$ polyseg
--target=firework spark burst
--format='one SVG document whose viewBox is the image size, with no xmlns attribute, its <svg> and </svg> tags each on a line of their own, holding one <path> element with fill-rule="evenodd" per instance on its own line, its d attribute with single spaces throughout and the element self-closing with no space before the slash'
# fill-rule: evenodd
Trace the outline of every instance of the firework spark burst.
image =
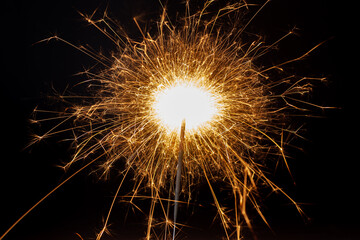
<svg viewBox="0 0 360 240">
<path fill-rule="evenodd" d="M 215 1 L 206 1 L 200 11 L 193 12 L 186 0 L 186 11 L 182 17 L 172 21 L 164 7 L 156 26 L 156 34 L 143 30 L 138 21 L 134 19 L 142 35 L 142 40 L 133 40 L 105 14 L 98 21 L 91 15 L 81 14 L 85 19 L 114 42 L 116 50 L 110 57 L 98 54 L 86 48 L 77 46 L 57 36 L 49 38 L 63 41 L 95 59 L 104 66 L 103 70 L 95 73 L 86 70 L 87 80 L 82 83 L 89 87 L 89 95 L 79 97 L 80 101 L 71 102 L 62 96 L 71 105 L 56 118 L 63 118 L 56 126 L 41 136 L 36 136 L 34 142 L 58 133 L 68 131 L 72 133 L 75 152 L 71 161 L 64 165 L 65 170 L 82 159 L 88 163 L 63 182 L 92 164 L 97 164 L 100 176 L 106 178 L 117 161 L 126 163 L 121 171 L 122 177 L 102 229 L 97 236 L 99 240 L 106 231 L 112 209 L 117 199 L 122 198 L 135 206 L 138 199 L 149 199 L 151 203 L 148 212 L 146 239 L 168 239 L 174 224 L 168 210 L 173 203 L 181 121 L 186 119 L 186 125 L 181 183 L 181 198 L 184 204 L 192 203 L 192 189 L 200 182 L 206 182 L 211 193 L 226 239 L 241 239 L 243 225 L 252 226 L 247 209 L 254 208 L 266 223 L 257 200 L 259 186 L 267 186 L 273 191 L 282 193 L 303 214 L 298 204 L 270 180 L 264 171 L 264 160 L 281 158 L 288 169 L 284 147 L 284 134 L 297 134 L 286 124 L 290 112 L 305 111 L 306 104 L 299 96 L 307 93 L 312 89 L 308 78 L 291 78 L 271 79 L 267 74 L 272 70 L 279 70 L 284 65 L 307 56 L 316 46 L 298 58 L 271 67 L 260 67 L 253 63 L 266 53 L 281 40 L 293 32 L 287 34 L 273 44 L 265 46 L 260 37 L 251 42 L 242 42 L 244 30 L 253 18 L 245 24 L 240 24 L 235 16 L 243 9 L 252 7 L 245 2 L 230 4 L 213 13 L 208 9 Z M 232 195 L 232 206 L 225 206 L 218 197 L 214 188 L 215 182 L 222 182 Z M 125 181 L 131 182 L 134 186 L 129 194 L 120 196 L 120 189 Z M 222 22 L 224 18 L 233 19 L 232 28 Z M 73 128 L 62 129 L 69 121 Z M 162 216 L 154 216 L 159 211 Z M 67 96 L 72 99 L 77 97 Z"/>
</svg>

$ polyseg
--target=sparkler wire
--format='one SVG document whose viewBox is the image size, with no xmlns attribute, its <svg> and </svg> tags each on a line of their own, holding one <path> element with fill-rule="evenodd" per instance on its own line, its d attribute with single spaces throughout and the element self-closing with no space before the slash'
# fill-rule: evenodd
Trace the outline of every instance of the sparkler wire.
<svg viewBox="0 0 360 240">
<path fill-rule="evenodd" d="M 174 220 L 173 237 L 172 239 L 174 240 L 175 239 L 176 231 L 176 225 L 178 210 L 179 197 L 180 193 L 181 175 L 182 164 L 184 152 L 184 144 L 185 138 L 184 140 L 186 122 L 185 119 L 183 119 L 181 124 L 180 139 L 178 157 L 178 162 L 175 187 L 175 196 L 174 215 Z"/>
</svg>

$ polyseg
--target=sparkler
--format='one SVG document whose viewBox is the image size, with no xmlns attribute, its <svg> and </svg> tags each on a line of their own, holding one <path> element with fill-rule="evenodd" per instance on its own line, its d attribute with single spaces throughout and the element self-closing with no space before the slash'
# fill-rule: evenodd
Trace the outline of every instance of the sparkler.
<svg viewBox="0 0 360 240">
<path fill-rule="evenodd" d="M 181 177 L 181 171 L 183 163 L 185 126 L 187 124 L 189 129 L 193 130 L 199 127 L 205 123 L 211 121 L 213 117 L 218 111 L 215 106 L 215 99 L 207 92 L 197 87 L 189 85 L 185 85 L 183 81 L 181 84 L 173 87 L 167 88 L 164 91 L 157 94 L 157 98 L 154 105 L 160 121 L 161 121 L 171 129 L 176 129 L 179 125 L 180 120 L 181 122 L 180 139 L 179 146 L 175 190 L 174 222 L 173 233 L 173 240 L 175 239 L 176 233 L 176 223 L 178 211 Z"/>
<path fill-rule="evenodd" d="M 178 204 L 180 191 L 181 175 L 181 171 L 183 158 L 184 152 L 184 144 L 185 124 L 186 124 L 185 120 L 183 120 L 181 125 L 180 138 L 179 150 L 178 161 L 177 172 L 176 176 L 175 195 L 174 217 L 173 239 L 174 240 L 176 235 L 176 225 L 178 210 Z"/>
<path fill-rule="evenodd" d="M 219 23 L 222 18 L 251 5 L 244 2 L 227 5 L 212 16 L 208 10 L 213 1 L 206 1 L 199 12 L 193 13 L 187 0 L 185 17 L 174 25 L 164 9 L 157 24 L 158 33 L 152 35 L 148 32 L 143 32 L 136 19 L 134 20 L 142 34 L 142 41 L 136 41 L 115 29 L 114 22 L 105 14 L 101 20 L 94 20 L 92 16 L 83 15 L 85 19 L 113 41 L 118 51 L 109 57 L 99 55 L 84 47 L 78 47 L 56 36 L 51 38 L 63 41 L 95 59 L 105 67 L 100 73 L 85 72 L 89 79 L 83 83 L 89 87 L 91 96 L 81 96 L 81 104 L 67 101 L 75 96 L 61 96 L 70 106 L 57 117 L 62 119 L 59 124 L 43 135 L 35 137 L 34 142 L 63 131 L 72 132 L 76 151 L 72 159 L 63 167 L 67 169 L 74 163 L 83 160 L 89 161 L 80 171 L 96 162 L 102 177 L 107 177 L 116 162 L 121 161 L 125 163 L 121 180 L 107 215 L 104 226 L 96 238 L 99 240 L 105 232 L 115 200 L 121 198 L 137 208 L 136 199 L 149 198 L 151 202 L 147 224 L 146 239 L 159 238 L 161 233 L 165 239 L 170 235 L 169 227 L 173 228 L 172 238 L 175 238 L 180 193 L 185 195 L 189 203 L 192 199 L 192 188 L 200 181 L 207 183 L 227 239 L 241 239 L 241 227 L 245 222 L 251 229 L 251 221 L 246 209 L 251 205 L 266 223 L 257 201 L 258 185 L 265 185 L 285 195 L 302 214 L 300 207 L 265 175 L 263 163 L 273 155 L 280 156 L 288 169 L 284 146 L 284 133 L 297 133 L 286 127 L 287 110 L 306 111 L 303 107 L 306 103 L 297 97 L 308 92 L 312 88 L 308 78 L 294 79 L 271 79 L 265 75 L 271 70 L 280 69 L 284 65 L 302 58 L 309 54 L 315 47 L 298 58 L 270 67 L 256 67 L 254 62 L 279 42 L 264 47 L 260 37 L 248 43 L 241 42 L 241 35 L 251 20 L 240 27 L 237 23 L 228 30 Z M 230 187 L 234 206 L 224 206 L 218 198 L 212 184 L 220 180 Z M 120 190 L 129 172 L 133 172 L 133 189 L 129 194 L 121 196 Z M 173 222 L 169 216 L 169 206 L 173 200 L 162 198 L 165 192 L 175 193 Z M 156 222 L 154 216 L 156 207 L 163 215 L 163 221 Z M 67 122 L 72 122 L 74 127 L 62 131 L 61 126 Z M 159 234 L 154 227 L 166 230 Z M 149 196 L 145 197 L 141 193 L 149 192 Z M 293 33 L 290 32 L 278 41 Z"/>
</svg>

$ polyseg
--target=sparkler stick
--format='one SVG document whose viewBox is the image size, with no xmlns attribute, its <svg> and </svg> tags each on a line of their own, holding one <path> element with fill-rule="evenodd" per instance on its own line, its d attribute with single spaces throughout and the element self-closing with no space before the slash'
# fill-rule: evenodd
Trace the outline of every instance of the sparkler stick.
<svg viewBox="0 0 360 240">
<path fill-rule="evenodd" d="M 178 205 L 180 190 L 181 178 L 181 174 L 182 164 L 184 152 L 184 141 L 185 127 L 186 123 L 185 119 L 183 119 L 181 124 L 180 139 L 178 157 L 178 161 L 175 188 L 175 197 L 174 216 L 174 221 L 173 236 L 173 240 L 175 239 L 176 231 L 176 225 L 178 210 Z"/>
</svg>

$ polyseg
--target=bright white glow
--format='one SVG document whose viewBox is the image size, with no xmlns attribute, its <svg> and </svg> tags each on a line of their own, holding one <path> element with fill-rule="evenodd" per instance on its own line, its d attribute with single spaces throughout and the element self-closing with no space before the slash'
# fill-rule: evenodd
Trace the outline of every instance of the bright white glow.
<svg viewBox="0 0 360 240">
<path fill-rule="evenodd" d="M 167 88 L 157 94 L 154 106 L 157 117 L 169 128 L 173 130 L 180 128 L 182 120 L 185 119 L 186 123 L 186 129 L 188 130 L 195 129 L 212 119 L 217 112 L 215 105 L 215 98 L 207 90 L 188 84 L 184 84 L 182 85 L 178 85 Z"/>
</svg>

